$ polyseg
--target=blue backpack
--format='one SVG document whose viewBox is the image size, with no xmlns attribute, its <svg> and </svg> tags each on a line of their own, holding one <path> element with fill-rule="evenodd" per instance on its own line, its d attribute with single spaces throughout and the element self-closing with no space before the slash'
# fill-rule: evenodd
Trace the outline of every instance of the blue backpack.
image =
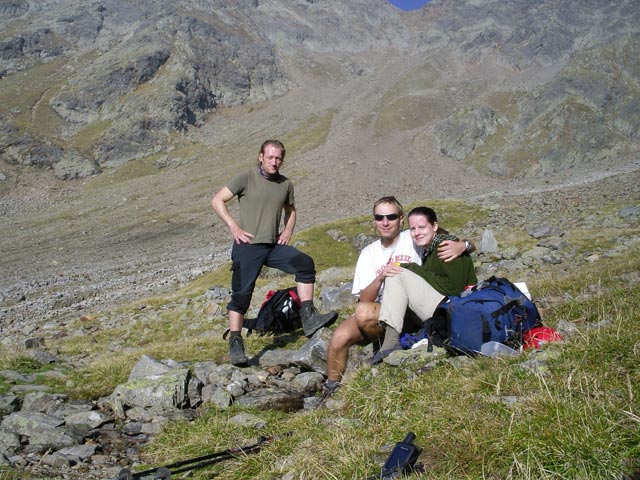
<svg viewBox="0 0 640 480">
<path fill-rule="evenodd" d="M 460 296 L 449 296 L 437 307 L 432 318 L 425 322 L 425 335 L 437 346 L 445 347 L 450 353 L 474 354 L 480 351 L 483 343 L 494 341 L 518 348 L 522 343 L 522 337 L 525 332 L 542 324 L 537 307 L 509 280 L 492 276 L 466 291 Z"/>
</svg>

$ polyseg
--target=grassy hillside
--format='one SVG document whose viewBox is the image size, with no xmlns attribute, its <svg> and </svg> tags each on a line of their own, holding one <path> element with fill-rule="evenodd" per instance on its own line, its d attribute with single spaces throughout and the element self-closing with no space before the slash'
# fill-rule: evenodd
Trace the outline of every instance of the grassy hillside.
<svg viewBox="0 0 640 480">
<path fill-rule="evenodd" d="M 598 262 L 551 266 L 527 282 L 535 300 L 540 298 L 544 323 L 555 328 L 561 322 L 570 322 L 577 330 L 562 343 L 548 345 L 542 352 L 527 353 L 515 358 L 457 358 L 434 365 L 414 364 L 360 369 L 335 396 L 343 405 L 337 410 L 324 409 L 292 413 L 252 411 L 235 406 L 227 410 L 205 407 L 196 421 L 173 423 L 144 450 L 145 460 L 152 466 L 255 442 L 257 436 L 295 432 L 255 453 L 195 471 L 190 478 L 253 479 L 257 478 L 316 479 L 361 479 L 378 472 L 391 447 L 409 431 L 416 432 L 416 443 L 424 449 L 418 461 L 424 471 L 411 478 L 468 479 L 570 479 L 617 478 L 640 473 L 640 330 L 637 325 L 640 309 L 640 256 L 632 246 L 620 254 L 603 255 Z M 56 341 L 55 347 L 62 358 L 85 358 L 84 367 L 72 372 L 66 382 L 43 380 L 74 398 L 95 398 L 108 394 L 125 379 L 142 354 L 178 360 L 224 360 L 228 348 L 219 334 L 224 326 L 224 316 L 212 313 L 203 292 L 212 285 L 229 285 L 229 272 L 226 266 L 167 296 L 142 300 L 137 303 L 80 317 L 67 325 L 68 330 L 83 329 L 92 335 L 70 336 Z M 316 260 L 321 269 L 331 266 L 353 267 L 358 254 L 348 242 L 336 243 L 325 231 L 336 228 L 350 236 L 373 232 L 367 218 L 356 218 L 303 231 L 295 238 Z M 486 212 L 470 204 L 441 202 L 435 207 L 446 215 L 447 225 L 457 232 L 480 220 Z M 44 368 L 20 352 L 3 351 L 0 357 L 0 368 L 44 372 Z M 610 250 L 612 232 L 582 231 L 569 233 L 585 250 L 588 243 L 605 251 Z M 227 420 L 241 412 L 254 413 L 267 422 L 263 430 L 231 424 Z M 248 339 L 248 351 L 257 351 L 273 340 L 253 336 Z M 636 238 L 636 229 L 615 230 L 616 238 Z M 23 472 L 4 471 L 0 479 L 24 478 Z M 620 206 L 601 204 L 599 216 Z"/>
</svg>

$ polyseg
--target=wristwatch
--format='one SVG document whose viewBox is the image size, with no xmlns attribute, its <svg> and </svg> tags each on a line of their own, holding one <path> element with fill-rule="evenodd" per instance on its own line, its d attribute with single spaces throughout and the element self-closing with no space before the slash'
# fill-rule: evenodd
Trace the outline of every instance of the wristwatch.
<svg viewBox="0 0 640 480">
<path fill-rule="evenodd" d="M 464 240 L 465 246 L 465 250 L 467 253 L 470 252 L 471 248 L 471 245 L 469 241 L 468 240 Z"/>
</svg>

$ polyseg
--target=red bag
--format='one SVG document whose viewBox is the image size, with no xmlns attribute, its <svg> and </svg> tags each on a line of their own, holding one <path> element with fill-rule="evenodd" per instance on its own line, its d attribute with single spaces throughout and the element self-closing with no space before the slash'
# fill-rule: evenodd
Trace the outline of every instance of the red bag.
<svg viewBox="0 0 640 480">
<path fill-rule="evenodd" d="M 535 327 L 526 332 L 523 336 L 524 349 L 539 349 L 546 344 L 552 342 L 562 340 L 562 336 L 553 329 L 551 327 Z"/>
</svg>

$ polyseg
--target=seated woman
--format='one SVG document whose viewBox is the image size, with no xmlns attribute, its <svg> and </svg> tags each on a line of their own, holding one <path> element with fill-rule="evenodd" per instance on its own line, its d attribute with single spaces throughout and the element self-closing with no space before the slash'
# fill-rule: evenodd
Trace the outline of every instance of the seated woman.
<svg viewBox="0 0 640 480">
<path fill-rule="evenodd" d="M 400 348 L 399 335 L 403 331 L 406 309 L 410 309 L 422 322 L 431 317 L 439 303 L 448 295 L 460 295 L 466 286 L 477 284 L 477 278 L 471 257 L 467 253 L 448 263 L 438 258 L 437 251 L 438 244 L 445 240 L 458 240 L 438 225 L 437 216 L 433 209 L 421 206 L 413 209 L 408 215 L 409 230 L 415 244 L 424 248 L 422 266 L 414 263 L 400 265 L 404 268 L 399 275 L 387 277 L 385 281 L 385 293 L 380 306 L 379 321 L 385 328 L 384 340 L 372 363 L 378 363 L 392 351 Z"/>
</svg>

